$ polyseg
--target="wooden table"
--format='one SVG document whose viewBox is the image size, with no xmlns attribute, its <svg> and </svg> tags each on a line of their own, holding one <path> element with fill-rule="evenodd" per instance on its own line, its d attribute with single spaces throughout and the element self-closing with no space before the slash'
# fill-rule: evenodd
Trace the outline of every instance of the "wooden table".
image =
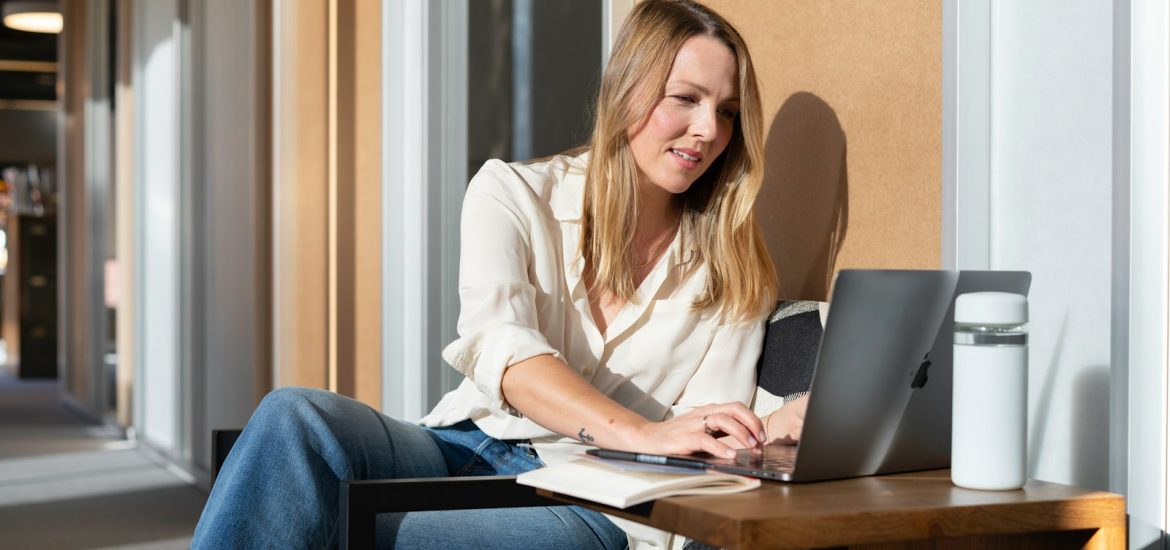
<svg viewBox="0 0 1170 550">
<path fill-rule="evenodd" d="M 1121 495 L 1032 480 L 1020 491 L 980 491 L 957 488 L 951 482 L 948 469 L 807 484 L 764 483 L 762 488 L 737 495 L 672 497 L 621 510 L 546 492 L 541 494 L 684 535 L 722 548 L 804 548 L 827 547 L 891 548 L 1126 548 L 1126 509 Z"/>
</svg>

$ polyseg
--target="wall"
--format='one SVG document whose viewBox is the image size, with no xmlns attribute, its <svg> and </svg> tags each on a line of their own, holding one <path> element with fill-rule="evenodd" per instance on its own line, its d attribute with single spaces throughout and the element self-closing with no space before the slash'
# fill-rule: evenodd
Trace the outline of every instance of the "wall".
<svg viewBox="0 0 1170 550">
<path fill-rule="evenodd" d="M 375 0 L 337 3 L 318 1 L 272 3 L 272 90 L 268 100 L 273 111 L 272 160 L 273 180 L 272 193 L 272 333 L 273 383 L 276 387 L 294 385 L 328 389 L 378 407 L 381 401 L 382 372 L 381 257 L 382 203 L 381 84 L 382 4 Z"/>
<path fill-rule="evenodd" d="M 1037 478 L 1101 489 L 1108 489 L 1109 374 L 1110 368 L 1110 286 L 1112 142 L 1112 3 L 1106 0 L 1070 3 L 1059 0 L 1037 0 L 1029 2 L 993 2 L 991 17 L 991 104 L 990 269 L 1026 269 L 1034 274 L 1030 297 L 1029 444 L 1029 474 Z"/>
<path fill-rule="evenodd" d="M 852 2 L 772 2 L 765 5 L 739 0 L 711 0 L 706 2 L 732 21 L 750 44 L 763 89 L 768 137 L 768 178 L 758 208 L 786 297 L 824 298 L 834 271 L 844 267 L 936 268 L 940 265 L 940 228 L 942 3 Z M 1111 165 L 1111 3 L 1103 1 L 1071 3 L 1048 1 L 991 3 L 990 235 L 985 235 L 991 269 L 1025 269 L 1033 272 L 1030 392 L 1030 472 L 1039 478 L 1103 488 L 1107 487 L 1110 341 L 1110 235 Z"/>
<path fill-rule="evenodd" d="M 201 257 L 196 274 L 203 279 L 202 329 L 198 337 L 199 361 L 191 377 L 196 405 L 191 423 L 192 445 L 191 459 L 198 468 L 209 469 L 211 429 L 242 427 L 271 385 L 270 313 L 271 307 L 269 134 L 271 109 L 268 93 L 268 6 L 263 0 L 204 0 L 196 5 L 200 68 L 199 72 L 202 119 L 199 135 L 202 168 L 195 174 L 204 193 L 200 216 L 203 229 Z"/>
<path fill-rule="evenodd" d="M 762 87 L 767 135 L 767 179 L 756 208 L 781 279 L 783 298 L 825 299 L 834 273 L 841 268 L 938 268 L 940 263 L 940 233 L 942 8 L 939 2 L 909 4 L 895 1 L 779 1 L 764 3 L 747 0 L 711 0 L 706 2 L 732 22 L 748 42 Z"/>
<path fill-rule="evenodd" d="M 241 428 L 271 384 L 271 228 L 269 46 L 269 4 L 263 0 L 209 0 L 191 1 L 130 0 L 133 52 L 126 81 L 119 83 L 132 114 L 118 133 L 132 134 L 129 152 L 120 151 L 133 174 L 121 184 L 133 198 L 118 227 L 132 231 L 132 245 L 123 248 L 122 261 L 133 267 L 125 287 L 136 310 L 120 310 L 132 332 L 135 382 L 133 424 L 139 437 L 176 464 L 203 478 L 210 466 L 210 433 L 215 428 Z"/>
<path fill-rule="evenodd" d="M 1161 0 L 1114 0 L 1114 110 L 1113 297 L 1113 396 L 1110 439 L 1111 447 L 1111 489 L 1127 494 L 1130 548 L 1166 548 L 1170 510 L 1167 506 L 1167 400 L 1168 278 L 1170 195 L 1170 5 Z"/>
<path fill-rule="evenodd" d="M 180 122 L 181 63 L 179 37 L 175 30 L 178 15 L 178 1 L 137 0 L 134 5 L 133 84 L 138 92 L 135 99 L 135 182 L 134 227 L 138 229 L 134 248 L 137 315 L 135 327 L 136 362 L 134 424 L 140 437 L 155 447 L 165 451 L 177 450 L 182 442 L 179 426 L 182 402 L 180 392 L 180 331 L 183 315 L 180 292 L 181 200 L 181 167 L 185 128 Z"/>
<path fill-rule="evenodd" d="M 102 418 L 106 411 L 109 390 L 104 365 L 107 314 L 104 302 L 104 265 L 108 250 L 109 195 L 112 185 L 112 161 L 109 32 L 109 1 L 62 3 L 64 18 L 76 22 L 61 34 L 60 75 L 62 83 L 60 128 L 58 134 L 58 187 L 61 199 L 58 226 L 58 368 L 62 380 L 63 398 L 94 418 Z"/>
</svg>

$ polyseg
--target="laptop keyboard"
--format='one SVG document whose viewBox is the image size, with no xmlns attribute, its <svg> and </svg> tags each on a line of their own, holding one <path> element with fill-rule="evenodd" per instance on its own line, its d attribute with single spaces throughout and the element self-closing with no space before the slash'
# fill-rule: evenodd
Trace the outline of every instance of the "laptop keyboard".
<svg viewBox="0 0 1170 550">
<path fill-rule="evenodd" d="M 769 452 L 773 449 L 765 449 L 765 453 L 761 454 L 752 452 L 751 450 L 740 450 L 737 454 L 735 461 L 736 465 L 754 468 L 758 468 L 772 470 L 791 470 L 795 464 L 795 454 L 785 449 L 785 452 Z"/>
</svg>

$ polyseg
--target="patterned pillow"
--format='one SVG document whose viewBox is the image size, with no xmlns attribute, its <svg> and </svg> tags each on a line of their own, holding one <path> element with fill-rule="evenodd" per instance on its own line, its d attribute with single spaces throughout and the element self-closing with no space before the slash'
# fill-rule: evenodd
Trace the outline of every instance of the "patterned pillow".
<svg viewBox="0 0 1170 550">
<path fill-rule="evenodd" d="M 807 394 L 810 386 L 823 330 L 822 311 L 828 311 L 825 303 L 811 301 L 781 301 L 768 321 L 763 347 L 757 367 L 757 391 L 753 406 L 757 414 L 767 414 L 787 402 Z"/>
</svg>

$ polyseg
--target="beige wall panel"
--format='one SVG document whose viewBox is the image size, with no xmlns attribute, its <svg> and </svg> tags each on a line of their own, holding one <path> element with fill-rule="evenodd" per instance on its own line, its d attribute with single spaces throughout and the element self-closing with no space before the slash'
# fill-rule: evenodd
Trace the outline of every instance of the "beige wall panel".
<svg viewBox="0 0 1170 550">
<path fill-rule="evenodd" d="M 258 75 L 256 82 L 259 89 L 253 97 L 256 134 L 259 142 L 255 155 L 253 180 L 260 183 L 257 202 L 275 197 L 275 190 L 278 186 L 273 177 L 275 166 L 272 161 L 274 148 L 273 140 L 274 98 L 273 76 L 274 52 L 273 35 L 274 29 L 272 0 L 258 0 L 256 7 L 257 23 L 259 27 L 254 36 Z M 275 324 L 274 313 L 274 239 L 273 206 L 272 201 L 258 207 L 253 223 L 253 233 L 263 245 L 263 258 L 259 260 L 253 279 L 258 298 L 256 304 L 264 312 L 257 316 L 258 321 L 257 332 L 264 341 L 254 347 L 254 400 L 257 404 L 274 386 L 274 347 L 273 328 Z"/>
<path fill-rule="evenodd" d="M 273 55 L 276 68 L 273 90 L 275 98 L 273 188 L 274 212 L 274 306 L 273 333 L 274 387 L 294 385 L 327 388 L 327 184 L 328 178 L 327 135 L 327 2 L 323 0 L 277 2 Z"/>
<path fill-rule="evenodd" d="M 940 264 L 941 200 L 942 5 L 938 0 L 816 0 L 712 0 L 705 2 L 730 20 L 747 40 L 762 86 L 767 137 L 768 176 L 757 208 L 780 278 L 784 298 L 826 299 L 832 275 L 841 268 L 938 268 Z"/>
<path fill-rule="evenodd" d="M 336 92 L 337 156 L 337 237 L 336 243 L 337 357 L 337 391 L 379 408 L 381 399 L 380 258 L 381 109 L 380 5 L 377 0 L 358 0 L 338 3 Z"/>
<path fill-rule="evenodd" d="M 356 1 L 354 42 L 355 58 L 353 82 L 354 95 L 353 214 L 353 301 L 354 397 L 376 408 L 381 406 L 382 367 L 381 282 L 381 182 L 382 178 L 381 145 L 381 3 L 377 0 Z"/>
<path fill-rule="evenodd" d="M 275 126 L 275 167 L 276 273 L 277 285 L 275 326 L 277 386 L 293 384 L 327 388 L 379 408 L 381 391 L 381 198 L 381 17 L 379 0 L 337 1 L 332 15 L 329 1 L 279 3 L 275 49 L 277 108 Z"/>
<path fill-rule="evenodd" d="M 95 337 L 88 323 L 91 317 L 87 307 L 87 283 L 93 275 L 85 261 L 87 252 L 87 202 L 90 198 L 86 193 L 86 132 L 85 101 L 91 95 L 86 50 L 89 28 L 85 23 L 89 15 L 86 4 L 78 2 L 64 3 L 63 15 L 66 20 L 80 22 L 61 35 L 59 57 L 63 81 L 61 103 L 62 109 L 58 153 L 58 187 L 63 198 L 58 217 L 59 248 L 58 253 L 59 375 L 63 377 L 65 396 L 87 412 L 99 417 L 98 403 L 93 403 L 92 358 L 87 352 L 93 348 L 91 339 Z"/>
<path fill-rule="evenodd" d="M 134 241 L 134 181 L 134 98 L 132 78 L 132 0 L 118 0 L 116 6 L 116 38 L 118 42 L 115 63 L 115 102 L 116 106 L 114 126 L 115 152 L 114 171 L 116 240 L 119 302 L 116 306 L 116 339 L 117 359 L 116 417 L 119 425 L 127 427 L 132 425 L 135 347 L 134 332 L 134 315 L 136 299 Z"/>
</svg>

